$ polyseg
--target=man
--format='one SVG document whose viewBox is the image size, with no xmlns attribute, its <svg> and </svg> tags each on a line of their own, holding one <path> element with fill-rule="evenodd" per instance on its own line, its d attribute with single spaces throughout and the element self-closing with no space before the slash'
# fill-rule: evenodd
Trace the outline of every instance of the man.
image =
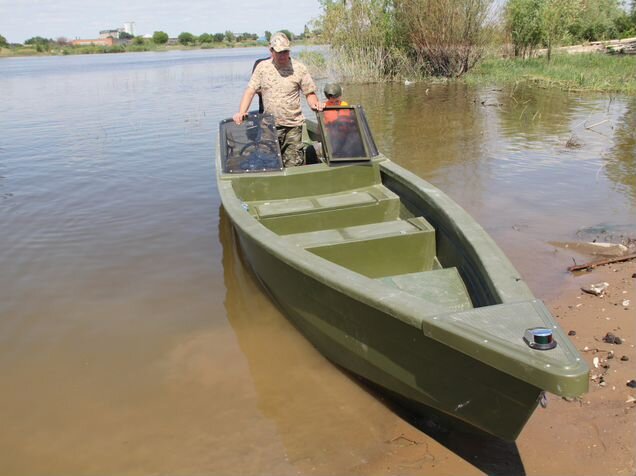
<svg viewBox="0 0 636 476">
<path fill-rule="evenodd" d="M 271 60 L 262 61 L 256 67 L 241 100 L 239 110 L 233 117 L 234 122 L 240 125 L 247 114 L 254 96 L 259 91 L 262 95 L 264 106 L 264 112 L 274 115 L 284 167 L 303 165 L 305 161 L 302 140 L 302 126 L 305 120 L 302 113 L 300 97 L 301 93 L 305 96 L 309 106 L 314 110 L 321 111 L 323 107 L 316 94 L 316 87 L 305 65 L 290 58 L 290 41 L 284 33 L 276 32 L 270 39 Z"/>
</svg>

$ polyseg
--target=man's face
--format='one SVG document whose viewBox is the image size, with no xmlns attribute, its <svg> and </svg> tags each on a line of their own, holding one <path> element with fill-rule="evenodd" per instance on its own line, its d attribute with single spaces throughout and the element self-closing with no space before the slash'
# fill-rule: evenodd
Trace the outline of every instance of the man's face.
<svg viewBox="0 0 636 476">
<path fill-rule="evenodd" d="M 289 63 L 290 59 L 290 52 L 289 50 L 280 52 L 277 52 L 272 49 L 272 53 L 273 61 L 279 66 L 285 66 Z"/>
</svg>

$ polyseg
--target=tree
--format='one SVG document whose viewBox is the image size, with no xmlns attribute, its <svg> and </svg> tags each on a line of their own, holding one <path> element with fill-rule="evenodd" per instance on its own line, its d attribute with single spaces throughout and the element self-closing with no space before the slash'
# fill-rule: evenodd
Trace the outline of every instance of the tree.
<svg viewBox="0 0 636 476">
<path fill-rule="evenodd" d="M 143 45 L 145 42 L 143 36 L 137 36 L 133 38 L 132 43 L 135 45 Z"/>
<path fill-rule="evenodd" d="M 213 38 L 214 42 L 219 43 L 223 42 L 225 35 L 224 33 L 215 33 L 213 36 Z"/>
<path fill-rule="evenodd" d="M 625 21 L 627 18 L 627 14 L 621 7 L 619 0 L 581 0 L 581 6 L 578 10 L 575 18 L 568 31 L 576 41 L 592 41 L 616 38 L 622 30 L 630 28 Z"/>
<path fill-rule="evenodd" d="M 7 47 L 8 45 L 6 38 L 4 36 L 0 35 L 0 47 Z"/>
<path fill-rule="evenodd" d="M 162 31 L 155 31 L 152 37 L 152 41 L 156 44 L 166 44 L 169 38 L 168 34 Z"/>
<path fill-rule="evenodd" d="M 553 46 L 562 40 L 565 36 L 569 28 L 573 23 L 576 18 L 578 8 L 580 4 L 578 0 L 544 0 L 542 3 L 541 14 L 542 34 L 544 43 L 547 48 L 547 59 L 550 61 Z"/>
<path fill-rule="evenodd" d="M 226 31 L 224 35 L 226 41 L 230 43 L 231 43 L 236 41 L 236 36 L 233 32 L 229 31 Z"/>
<path fill-rule="evenodd" d="M 284 29 L 279 31 L 285 34 L 290 41 L 294 39 L 294 35 L 291 31 Z"/>
<path fill-rule="evenodd" d="M 272 34 L 271 32 L 266 30 L 264 33 L 265 38 L 267 42 L 269 42 L 271 38 Z"/>
<path fill-rule="evenodd" d="M 213 38 L 210 34 L 206 33 L 202 33 L 204 34 L 199 35 L 198 39 L 199 43 L 203 43 L 201 44 L 208 43 L 212 43 L 213 39 Z"/>
<path fill-rule="evenodd" d="M 27 45 L 48 45 L 52 40 L 48 39 L 38 36 L 29 39 L 24 42 Z"/>
<path fill-rule="evenodd" d="M 179 43 L 183 45 L 195 44 L 195 39 L 194 35 L 188 32 L 183 32 L 179 34 L 178 39 Z"/>
<path fill-rule="evenodd" d="M 134 35 L 131 34 L 127 32 L 119 32 L 119 39 L 129 40 L 134 38 Z"/>
<path fill-rule="evenodd" d="M 236 36 L 236 41 L 243 41 L 256 40 L 258 39 L 258 35 L 253 33 L 244 32 Z"/>
<path fill-rule="evenodd" d="M 395 18 L 398 27 L 391 30 L 392 13 L 389 8 L 383 7 L 384 15 L 389 23 L 387 27 L 388 34 L 394 36 L 390 41 L 404 42 L 408 45 L 407 49 L 408 55 L 434 76 L 458 77 L 470 70 L 484 54 L 487 37 L 485 27 L 488 21 L 492 0 L 401 0 L 395 2 Z"/>
<path fill-rule="evenodd" d="M 511 39 L 514 50 L 515 57 L 520 57 L 524 58 L 529 57 L 536 48 L 541 44 L 542 38 L 542 29 L 541 12 L 542 0 L 511 0 L 506 4 L 505 17 L 506 29 Z"/>
</svg>

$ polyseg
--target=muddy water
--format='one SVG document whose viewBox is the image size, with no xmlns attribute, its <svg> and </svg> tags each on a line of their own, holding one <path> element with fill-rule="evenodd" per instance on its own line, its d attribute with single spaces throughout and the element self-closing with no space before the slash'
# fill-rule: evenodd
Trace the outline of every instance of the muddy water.
<svg viewBox="0 0 636 476">
<path fill-rule="evenodd" d="M 215 189 L 213 163 L 218 121 L 234 113 L 252 63 L 263 51 L 256 49 L 0 60 L 0 377 L 0 474 L 300 474 L 391 473 L 477 474 L 503 468 L 532 472 L 532 461 L 525 461 L 514 446 L 430 437 L 425 425 L 405 438 L 403 429 L 417 424 L 323 359 L 282 317 L 243 265 Z M 541 89 L 401 85 L 345 87 L 346 99 L 365 105 L 379 148 L 394 160 L 443 189 L 465 208 L 490 232 L 542 299 L 572 285 L 565 270 L 574 256 L 549 244 L 607 231 L 616 235 L 633 233 L 636 222 L 636 102 L 633 98 L 573 95 Z"/>
</svg>

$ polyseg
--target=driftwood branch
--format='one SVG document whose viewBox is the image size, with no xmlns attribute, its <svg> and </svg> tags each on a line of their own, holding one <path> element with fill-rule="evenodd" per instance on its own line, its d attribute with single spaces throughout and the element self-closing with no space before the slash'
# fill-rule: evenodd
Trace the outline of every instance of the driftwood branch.
<svg viewBox="0 0 636 476">
<path fill-rule="evenodd" d="M 635 254 L 625 255 L 625 256 L 606 259 L 590 262 L 586 264 L 580 265 L 576 265 L 568 267 L 568 271 L 572 272 L 582 270 L 595 268 L 595 267 L 609 264 L 627 261 L 634 259 L 636 259 L 636 252 Z"/>
</svg>

